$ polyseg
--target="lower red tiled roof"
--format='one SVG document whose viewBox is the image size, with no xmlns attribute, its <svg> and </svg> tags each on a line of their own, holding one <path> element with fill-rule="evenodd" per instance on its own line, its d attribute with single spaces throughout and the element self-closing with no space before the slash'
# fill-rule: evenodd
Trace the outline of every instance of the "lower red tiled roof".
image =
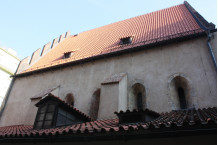
<svg viewBox="0 0 218 145">
<path fill-rule="evenodd" d="M 143 122 L 128 124 L 124 124 L 120 125 L 118 119 L 100 120 L 88 122 L 80 124 L 76 124 L 69 126 L 57 128 L 36 130 L 33 129 L 32 126 L 22 125 L 12 126 L 0 127 L 0 139 L 7 139 L 42 138 L 49 138 L 53 136 L 61 137 L 62 136 L 67 136 L 72 138 L 75 137 L 87 136 L 92 137 L 102 135 L 100 136 L 117 135 L 123 135 L 127 133 L 129 134 L 133 133 L 134 134 L 144 134 L 148 135 L 153 133 L 158 134 L 156 133 L 166 131 L 174 132 L 185 131 L 189 130 L 193 131 L 200 130 L 216 130 L 217 122 L 217 109 L 215 106 L 214 108 L 200 109 L 190 109 L 186 110 L 172 111 L 167 113 L 163 113 L 158 119 L 148 122 Z"/>
</svg>

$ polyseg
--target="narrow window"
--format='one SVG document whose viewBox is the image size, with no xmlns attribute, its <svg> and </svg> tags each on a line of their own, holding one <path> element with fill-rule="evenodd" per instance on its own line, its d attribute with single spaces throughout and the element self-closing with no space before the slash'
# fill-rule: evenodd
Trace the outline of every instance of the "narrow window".
<svg viewBox="0 0 218 145">
<path fill-rule="evenodd" d="M 140 91 L 137 95 L 137 108 L 138 110 L 142 110 L 143 109 L 142 98 L 142 93 Z"/>
<path fill-rule="evenodd" d="M 177 76 L 173 78 L 170 83 L 170 94 L 169 96 L 172 102 L 172 108 L 173 110 L 182 109 L 186 109 L 192 107 L 192 105 L 194 105 L 191 98 L 191 88 L 189 80 L 181 76 Z"/>
<path fill-rule="evenodd" d="M 187 109 L 187 105 L 185 97 L 184 89 L 182 87 L 178 87 L 178 93 L 180 105 L 181 110 L 182 109 Z"/>
<path fill-rule="evenodd" d="M 141 83 L 137 83 L 133 85 L 131 91 L 130 95 L 129 93 L 128 105 L 130 110 L 136 109 L 138 110 L 142 110 L 146 109 L 146 94 L 144 85 L 140 84 Z"/>
<path fill-rule="evenodd" d="M 130 44 L 132 41 L 132 37 L 125 37 L 127 38 L 122 38 L 120 39 L 120 43 L 121 45 L 126 44 Z"/>
</svg>

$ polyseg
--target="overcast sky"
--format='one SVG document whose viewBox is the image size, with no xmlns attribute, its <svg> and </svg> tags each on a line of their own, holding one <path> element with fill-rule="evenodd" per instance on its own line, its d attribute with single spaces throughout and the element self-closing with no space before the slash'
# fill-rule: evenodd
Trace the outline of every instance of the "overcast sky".
<svg viewBox="0 0 218 145">
<path fill-rule="evenodd" d="M 17 51 L 17 56 L 21 59 L 27 56 L 31 56 L 34 51 L 39 48 L 43 48 L 44 43 L 45 44 L 69 30 L 71 34 L 75 34 L 112 23 L 129 18 L 177 5 L 185 3 L 183 0 L 109 0 L 0 0 L 0 40 L 0 47 L 7 48 L 11 48 Z M 205 19 L 217 25 L 217 0 L 187 0 Z"/>
</svg>

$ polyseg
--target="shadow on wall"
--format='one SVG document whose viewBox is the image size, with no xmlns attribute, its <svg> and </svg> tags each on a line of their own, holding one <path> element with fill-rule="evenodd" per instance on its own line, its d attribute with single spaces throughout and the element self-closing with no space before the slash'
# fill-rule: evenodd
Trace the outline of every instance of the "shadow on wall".
<svg viewBox="0 0 218 145">
<path fill-rule="evenodd" d="M 98 89 L 93 93 L 91 100 L 91 104 L 90 108 L 89 115 L 93 120 L 97 120 L 98 116 L 99 107 L 100 101 L 100 95 L 101 91 L 102 90 Z"/>
</svg>

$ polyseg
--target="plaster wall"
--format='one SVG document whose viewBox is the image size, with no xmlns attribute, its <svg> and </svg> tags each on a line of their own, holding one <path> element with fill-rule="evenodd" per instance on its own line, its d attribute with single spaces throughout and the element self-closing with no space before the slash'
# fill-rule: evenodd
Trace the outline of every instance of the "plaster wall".
<svg viewBox="0 0 218 145">
<path fill-rule="evenodd" d="M 113 84 L 103 85 L 101 91 L 100 102 L 98 116 L 99 119 L 107 119 L 114 118 L 117 116 L 113 113 L 116 111 L 118 111 L 118 104 L 119 100 L 117 96 L 119 96 L 119 84 L 117 83 L 118 84 Z"/>
<path fill-rule="evenodd" d="M 115 87 L 119 88 L 118 85 L 109 86 L 109 85 L 102 86 L 101 83 L 112 74 L 125 73 L 127 74 L 127 88 L 126 93 L 128 94 L 131 87 L 138 82 L 145 85 L 146 107 L 157 112 L 163 112 L 173 110 L 169 90 L 170 83 L 174 76 L 181 75 L 190 80 L 191 88 L 191 97 L 194 98 L 192 105 L 198 108 L 216 106 L 217 79 L 215 70 L 208 51 L 207 44 L 207 37 L 204 37 L 196 39 L 167 45 L 127 54 L 110 58 L 103 59 L 79 65 L 72 66 L 67 68 L 42 73 L 16 79 L 0 121 L 0 126 L 23 124 L 33 125 L 37 110 L 37 109 L 30 100 L 31 97 L 46 89 L 60 85 L 59 96 L 63 101 L 68 93 L 72 93 L 75 99 L 75 107 L 88 115 L 92 96 L 96 88 L 101 88 L 101 96 L 100 101 L 102 101 L 103 96 L 109 94 L 114 97 L 108 97 L 106 101 L 110 102 L 113 108 L 118 109 L 118 98 L 112 98 L 120 95 L 118 91 L 110 91 Z M 100 102 L 99 112 L 103 109 L 107 110 L 102 118 L 110 118 L 110 115 L 115 111 L 102 107 Z M 213 49 L 216 49 L 216 43 L 212 42 Z M 217 41 L 214 39 L 210 41 Z"/>
<path fill-rule="evenodd" d="M 98 115 L 98 119 L 104 119 L 108 118 L 108 119 L 112 118 L 116 118 L 116 116 L 114 113 L 114 112 L 118 112 L 122 110 L 125 111 L 127 110 L 127 75 L 126 75 L 117 83 L 102 85 L 101 88 L 100 102 Z"/>
<path fill-rule="evenodd" d="M 128 100 L 127 97 L 127 92 L 128 94 L 127 89 L 127 75 L 125 75 L 119 83 L 118 92 L 119 90 L 118 104 L 119 102 L 118 106 L 118 110 L 117 110 L 118 112 L 122 110 L 122 111 L 126 111 L 128 109 L 127 106 L 128 102 L 126 101 Z"/>
</svg>

